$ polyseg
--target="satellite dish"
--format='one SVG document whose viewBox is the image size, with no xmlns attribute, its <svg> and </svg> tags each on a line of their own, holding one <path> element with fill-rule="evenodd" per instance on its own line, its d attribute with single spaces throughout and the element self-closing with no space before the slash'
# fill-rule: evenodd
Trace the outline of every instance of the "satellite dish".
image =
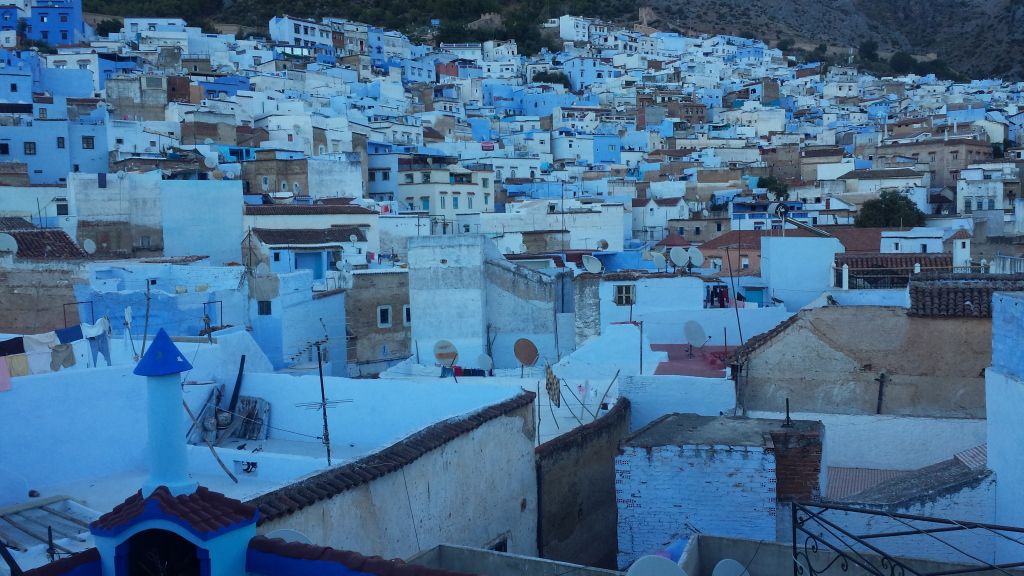
<svg viewBox="0 0 1024 576">
<path fill-rule="evenodd" d="M 204 165 L 209 168 L 214 168 L 218 165 L 218 160 L 215 158 L 211 156 L 212 157 L 206 157 L 204 160 Z"/>
<path fill-rule="evenodd" d="M 600 259 L 597 258 L 590 255 L 583 255 L 582 258 L 583 265 L 586 270 L 591 273 L 598 274 L 603 271 L 603 264 Z"/>
<path fill-rule="evenodd" d="M 346 261 L 342 260 L 339 260 L 335 262 L 335 268 L 340 271 L 344 271 L 345 267 Z"/>
<path fill-rule="evenodd" d="M 662 254 L 658 253 L 653 253 L 653 260 L 656 268 L 659 270 L 666 268 L 667 264 L 666 259 Z"/>
<path fill-rule="evenodd" d="M 528 252 L 528 248 L 525 244 L 521 244 L 519 248 L 520 252 L 518 253 L 523 254 L 524 254 Z"/>
<path fill-rule="evenodd" d="M 458 352 L 455 346 L 451 342 L 444 340 L 440 340 L 434 345 L 433 352 L 434 356 L 442 365 L 453 366 L 458 358 Z"/>
<path fill-rule="evenodd" d="M 18 249 L 18 245 L 16 239 L 12 236 L 8 234 L 0 234 L 0 252 L 10 252 L 17 255 Z"/>
<path fill-rule="evenodd" d="M 231 171 L 226 171 L 228 172 L 224 172 L 224 177 L 229 180 L 230 180 L 236 177 L 235 173 Z"/>
<path fill-rule="evenodd" d="M 626 576 L 686 576 L 685 571 L 669 558 L 661 556 L 650 555 L 642 557 L 632 564 L 626 572 Z"/>
<path fill-rule="evenodd" d="M 777 217 L 784 220 L 788 214 L 789 210 L 789 206 L 783 203 L 779 203 L 774 213 Z"/>
<path fill-rule="evenodd" d="M 116 174 L 117 178 L 120 179 L 124 179 L 126 176 L 127 175 L 125 171 L 123 170 L 119 170 Z"/>
<path fill-rule="evenodd" d="M 493 361 L 489 355 L 485 354 L 481 354 L 478 358 L 478 365 L 480 369 L 486 370 L 490 370 L 493 366 Z"/>
<path fill-rule="evenodd" d="M 213 170 L 212 175 L 215 180 L 219 180 L 223 179 L 224 173 L 219 170 Z"/>
<path fill-rule="evenodd" d="M 358 238 L 355 234 L 349 236 L 349 238 L 350 242 L 354 243 L 357 242 Z"/>
<path fill-rule="evenodd" d="M 524 366 L 533 366 L 539 358 L 539 352 L 535 344 L 530 339 L 520 338 L 514 344 L 514 354 L 518 361 Z"/>
<path fill-rule="evenodd" d="M 282 539 L 286 542 L 290 542 L 305 544 L 312 544 L 313 542 L 306 536 L 300 532 L 290 529 L 279 529 L 266 534 L 266 538 L 278 538 Z"/>
<path fill-rule="evenodd" d="M 689 262 L 691 262 L 693 267 L 699 267 L 703 264 L 705 260 L 704 256 L 700 250 L 695 247 L 691 247 L 686 250 L 687 258 Z"/>
<path fill-rule="evenodd" d="M 610 247 L 608 241 L 602 239 L 598 241 L 597 245 L 599 250 L 606 250 Z"/>
<path fill-rule="evenodd" d="M 689 320 L 684 325 L 684 334 L 689 345 L 699 347 L 703 346 L 707 342 L 708 337 L 704 329 L 700 323 L 694 320 Z"/>
<path fill-rule="evenodd" d="M 709 215 L 709 211 L 706 209 L 702 209 L 702 211 L 701 212 L 704 217 L 706 217 Z"/>
<path fill-rule="evenodd" d="M 669 253 L 670 258 L 673 264 L 678 267 L 682 267 L 686 265 L 687 261 L 687 253 L 685 249 L 681 247 L 677 246 L 671 249 Z"/>
<path fill-rule="evenodd" d="M 211 138 L 207 138 L 203 141 L 206 145 L 210 145 L 214 144 L 214 140 Z"/>
<path fill-rule="evenodd" d="M 86 239 L 83 243 L 82 247 L 87 254 L 94 254 L 97 248 L 94 240 L 90 239 Z"/>
<path fill-rule="evenodd" d="M 733 559 L 722 559 L 715 567 L 711 576 L 750 576 L 750 574 L 744 566 L 744 565 Z"/>
<path fill-rule="evenodd" d="M 269 274 L 270 270 L 268 264 L 264 262 L 260 262 L 256 268 L 256 272 L 257 276 L 265 276 Z"/>
</svg>

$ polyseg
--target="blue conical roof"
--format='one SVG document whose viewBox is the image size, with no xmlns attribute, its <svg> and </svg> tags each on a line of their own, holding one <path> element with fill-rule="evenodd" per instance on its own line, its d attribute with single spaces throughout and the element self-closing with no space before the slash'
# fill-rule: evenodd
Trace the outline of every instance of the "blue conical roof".
<svg viewBox="0 0 1024 576">
<path fill-rule="evenodd" d="M 145 354 L 134 369 L 134 374 L 142 376 L 160 376 L 178 373 L 193 369 L 192 365 L 187 361 L 171 340 L 165 330 L 161 328 L 150 345 Z"/>
</svg>

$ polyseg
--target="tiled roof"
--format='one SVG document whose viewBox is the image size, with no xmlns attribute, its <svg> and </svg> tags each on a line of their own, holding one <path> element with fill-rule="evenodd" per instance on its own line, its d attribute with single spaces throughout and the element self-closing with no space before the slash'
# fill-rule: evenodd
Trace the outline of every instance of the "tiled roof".
<svg viewBox="0 0 1024 576">
<path fill-rule="evenodd" d="M 0 217 L 0 231 L 17 230 L 28 230 L 35 229 L 36 226 L 24 218 L 16 217 Z"/>
<path fill-rule="evenodd" d="M 838 147 L 834 148 L 810 149 L 803 150 L 801 155 L 808 158 L 813 157 L 825 157 L 838 156 L 842 157 L 845 153 L 845 149 Z"/>
<path fill-rule="evenodd" d="M 987 466 L 987 444 L 983 444 L 958 453 L 954 455 L 954 459 L 960 462 L 969 468 L 974 469 L 979 469 Z"/>
<path fill-rule="evenodd" d="M 341 550 L 296 542 L 288 542 L 279 538 L 268 538 L 264 536 L 257 536 L 249 540 L 248 549 L 260 553 L 270 554 L 281 557 L 311 561 L 334 562 L 348 569 L 336 573 L 363 574 L 371 574 L 379 576 L 470 576 L 469 574 L 405 563 L 401 559 L 387 560 L 380 557 L 368 557 L 356 552 Z M 266 573 L 259 564 L 259 557 L 247 553 L 247 562 L 246 571 L 255 574 L 262 574 Z M 309 568 L 310 574 L 317 569 Z M 333 570 L 325 573 L 335 573 Z"/>
<path fill-rule="evenodd" d="M 847 253 L 878 253 L 881 242 L 881 232 L 886 231 L 901 230 L 897 228 L 861 228 L 850 226 L 827 226 L 823 225 L 817 227 L 831 234 L 840 241 Z M 701 244 L 700 249 L 722 249 L 727 246 L 731 248 L 735 247 L 742 241 L 740 248 L 750 250 L 759 250 L 761 246 L 761 237 L 769 237 L 782 236 L 782 230 L 734 230 Z M 803 229 L 788 229 L 784 231 L 786 237 L 817 237 L 817 235 Z"/>
<path fill-rule="evenodd" d="M 201 486 L 192 494 L 173 496 L 165 486 L 159 486 L 150 496 L 143 498 L 141 490 L 92 523 L 89 528 L 94 535 L 114 536 L 134 524 L 150 519 L 163 517 L 174 521 L 204 539 L 225 532 L 241 525 L 254 522 L 258 516 L 256 508 Z"/>
<path fill-rule="evenodd" d="M 686 247 L 691 246 L 691 243 L 684 239 L 676 233 L 672 233 L 656 244 L 656 246 L 677 247 Z"/>
<path fill-rule="evenodd" d="M 963 228 L 961 228 L 946 240 L 956 240 L 971 239 L 974 237 Z"/>
<path fill-rule="evenodd" d="M 922 177 L 924 173 L 906 168 L 898 168 L 896 169 L 866 169 L 854 170 L 838 177 L 839 180 L 863 179 L 909 178 L 918 178 Z"/>
<path fill-rule="evenodd" d="M 272 246 L 293 246 L 347 243 L 351 242 L 350 237 L 356 236 L 356 242 L 366 242 L 366 237 L 358 227 L 350 226 L 313 229 L 277 229 L 253 228 L 252 231 L 262 243 Z"/>
<path fill-rule="evenodd" d="M 1003 280 L 983 281 L 912 281 L 909 288 L 910 304 L 908 315 L 926 317 L 961 317 L 992 318 L 992 296 L 994 292 L 1024 290 L 1024 281 L 1016 280 Z"/>
<path fill-rule="evenodd" d="M 636 208 L 640 207 L 644 207 L 650 202 L 650 198 L 632 198 L 632 207 Z"/>
<path fill-rule="evenodd" d="M 256 205 L 250 204 L 245 206 L 245 216 L 277 215 L 330 215 L 353 214 L 364 215 L 377 214 L 377 212 L 357 205 L 347 204 L 316 204 L 312 205 L 292 204 L 268 204 Z"/>
<path fill-rule="evenodd" d="M 952 271 L 953 263 L 951 254 L 945 253 L 910 254 L 910 253 L 894 254 L 835 254 L 835 265 L 840 268 L 844 265 L 848 265 L 851 270 L 863 270 L 875 268 L 906 272 L 912 272 L 916 264 L 920 264 L 922 269 L 926 271 Z"/>
<path fill-rule="evenodd" d="M 682 200 L 681 196 L 676 198 L 667 198 L 655 199 L 656 204 L 661 207 L 674 207 L 679 205 Z"/>
<path fill-rule="evenodd" d="M 525 390 L 514 397 L 464 417 L 451 419 L 428 427 L 382 450 L 343 466 L 334 467 L 308 478 L 248 501 L 261 512 L 259 523 L 287 516 L 312 504 L 396 471 L 413 462 L 420 457 L 466 433 L 478 428 L 485 423 L 517 409 L 527 406 L 534 401 L 536 394 Z"/>
<path fill-rule="evenodd" d="M 907 471 L 858 468 L 830 467 L 828 469 L 828 490 L 827 499 L 832 500 L 841 500 L 850 495 L 857 493 L 906 473 Z"/>
<path fill-rule="evenodd" d="M 99 562 L 101 559 L 98 549 L 93 547 L 47 564 L 23 572 L 24 576 L 57 576 L 69 574 L 77 567 L 94 562 Z"/>
<path fill-rule="evenodd" d="M 47 229 L 23 230 L 9 230 L 5 232 L 15 238 L 18 246 L 17 258 L 22 259 L 48 260 L 67 259 L 85 259 L 87 255 L 63 230 L 59 229 L 45 228 Z"/>
</svg>

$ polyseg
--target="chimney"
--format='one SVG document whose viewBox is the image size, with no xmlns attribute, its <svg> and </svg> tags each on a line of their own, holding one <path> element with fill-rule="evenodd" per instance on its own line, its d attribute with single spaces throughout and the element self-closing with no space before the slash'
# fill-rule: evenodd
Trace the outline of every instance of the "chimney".
<svg viewBox="0 0 1024 576">
<path fill-rule="evenodd" d="M 147 407 L 150 474 L 142 489 L 143 497 L 149 497 L 158 486 L 166 486 L 174 496 L 192 494 L 199 485 L 189 477 L 186 442 L 185 438 L 187 430 L 182 411 L 181 372 L 190 370 L 193 366 L 183 357 L 164 329 L 160 330 L 134 370 L 134 374 L 146 377 L 147 385 Z"/>
</svg>

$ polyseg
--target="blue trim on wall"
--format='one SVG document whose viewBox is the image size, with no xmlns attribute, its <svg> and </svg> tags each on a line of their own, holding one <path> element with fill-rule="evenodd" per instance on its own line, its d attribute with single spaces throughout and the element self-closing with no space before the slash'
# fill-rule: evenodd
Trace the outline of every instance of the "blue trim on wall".
<svg viewBox="0 0 1024 576">
<path fill-rule="evenodd" d="M 254 514 L 252 519 L 230 525 L 213 532 L 200 532 L 183 519 L 164 513 L 155 499 L 148 499 L 143 513 L 128 520 L 124 523 L 109 530 L 103 530 L 91 529 L 91 533 L 95 536 L 112 538 L 138 523 L 150 520 L 160 520 L 170 522 L 181 527 L 202 540 L 207 541 L 242 527 L 256 523 L 259 516 L 258 509 Z"/>
<path fill-rule="evenodd" d="M 355 571 L 337 562 L 291 558 L 255 550 L 250 548 L 246 552 L 246 569 L 247 573 L 269 576 L 284 576 L 298 574 L 305 576 L 377 576 L 373 574 Z"/>
</svg>

